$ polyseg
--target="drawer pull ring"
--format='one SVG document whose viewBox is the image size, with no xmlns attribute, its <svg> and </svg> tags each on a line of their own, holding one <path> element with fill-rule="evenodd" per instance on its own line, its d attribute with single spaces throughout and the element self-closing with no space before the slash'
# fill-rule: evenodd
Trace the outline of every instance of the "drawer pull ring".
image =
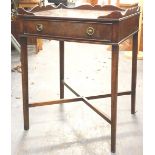
<svg viewBox="0 0 155 155">
<path fill-rule="evenodd" d="M 86 33 L 90 36 L 94 34 L 94 28 L 92 27 L 88 27 Z"/>
<path fill-rule="evenodd" d="M 40 32 L 43 30 L 43 25 L 41 24 L 37 24 L 36 26 L 36 30 Z"/>
</svg>

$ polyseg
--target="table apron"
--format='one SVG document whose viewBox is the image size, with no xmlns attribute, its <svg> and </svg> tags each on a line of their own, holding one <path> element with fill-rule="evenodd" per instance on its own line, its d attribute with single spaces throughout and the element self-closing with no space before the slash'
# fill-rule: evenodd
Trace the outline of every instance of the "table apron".
<svg viewBox="0 0 155 155">
<path fill-rule="evenodd" d="M 38 37 L 42 37 L 44 38 L 49 37 L 57 39 L 77 40 L 86 41 L 91 41 L 108 42 L 112 42 L 113 24 L 111 23 L 106 23 L 90 22 L 70 21 L 64 21 L 66 22 L 59 20 L 61 21 L 55 20 L 48 21 L 42 20 L 25 20 L 23 26 L 23 34 L 25 35 L 29 35 Z"/>
</svg>

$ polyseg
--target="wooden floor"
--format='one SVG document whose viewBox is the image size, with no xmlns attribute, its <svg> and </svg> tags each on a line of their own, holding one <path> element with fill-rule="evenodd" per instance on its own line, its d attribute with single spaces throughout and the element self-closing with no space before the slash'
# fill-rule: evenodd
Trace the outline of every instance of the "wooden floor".
<svg viewBox="0 0 155 155">
<path fill-rule="evenodd" d="M 30 109 L 30 127 L 29 131 L 24 131 L 23 126 L 22 101 L 21 84 L 21 73 L 14 71 L 16 72 L 12 72 L 12 155 L 113 155 L 110 151 L 110 125 L 82 102 L 67 103 L 62 106 L 58 105 L 54 105 L 42 107 L 38 107 Z M 79 92 L 84 95 L 96 95 L 110 92 L 110 82 L 111 52 L 106 51 L 106 46 L 75 43 L 65 43 L 65 78 L 68 83 Z M 29 76 L 30 80 L 29 84 L 30 98 L 30 102 L 44 101 L 59 98 L 59 55 L 58 47 L 59 43 L 56 41 L 44 41 L 43 51 L 36 54 L 33 48 L 29 48 Z M 117 151 L 116 155 L 143 155 L 142 136 L 143 111 L 142 100 L 143 73 L 142 66 L 142 60 L 138 60 L 137 89 L 137 107 L 136 105 L 137 112 L 134 116 L 130 114 L 130 96 L 126 96 L 118 97 L 118 110 L 117 143 Z M 119 72 L 119 91 L 123 91 L 130 90 L 131 72 L 131 59 L 126 59 L 123 52 L 120 53 Z M 110 115 L 110 98 L 104 99 L 92 100 L 92 104 L 96 105 L 100 109 Z M 12 67 L 19 65 L 20 61 L 18 52 L 12 52 Z M 75 97 L 72 93 L 65 89 L 65 98 Z"/>
</svg>

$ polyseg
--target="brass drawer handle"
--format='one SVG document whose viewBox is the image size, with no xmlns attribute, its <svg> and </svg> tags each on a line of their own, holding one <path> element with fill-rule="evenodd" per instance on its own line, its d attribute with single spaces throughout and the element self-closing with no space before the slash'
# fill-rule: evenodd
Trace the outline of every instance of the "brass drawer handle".
<svg viewBox="0 0 155 155">
<path fill-rule="evenodd" d="M 92 27 L 88 27 L 86 31 L 86 33 L 90 36 L 94 34 L 94 28 Z"/>
<path fill-rule="evenodd" d="M 43 24 L 38 24 L 36 25 L 36 29 L 39 33 L 40 32 L 43 30 Z"/>
</svg>

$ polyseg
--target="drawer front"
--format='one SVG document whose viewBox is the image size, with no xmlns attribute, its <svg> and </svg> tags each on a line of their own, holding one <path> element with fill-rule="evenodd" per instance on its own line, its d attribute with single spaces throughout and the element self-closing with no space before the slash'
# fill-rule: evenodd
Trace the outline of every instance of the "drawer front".
<svg viewBox="0 0 155 155">
<path fill-rule="evenodd" d="M 86 40 L 92 40 L 107 41 L 111 41 L 112 35 L 112 24 L 110 23 L 100 23 L 86 22 L 68 21 L 29 21 L 25 21 L 24 24 L 24 33 L 27 34 L 32 34 L 42 36 L 49 36 L 57 38 L 65 38 Z"/>
</svg>

